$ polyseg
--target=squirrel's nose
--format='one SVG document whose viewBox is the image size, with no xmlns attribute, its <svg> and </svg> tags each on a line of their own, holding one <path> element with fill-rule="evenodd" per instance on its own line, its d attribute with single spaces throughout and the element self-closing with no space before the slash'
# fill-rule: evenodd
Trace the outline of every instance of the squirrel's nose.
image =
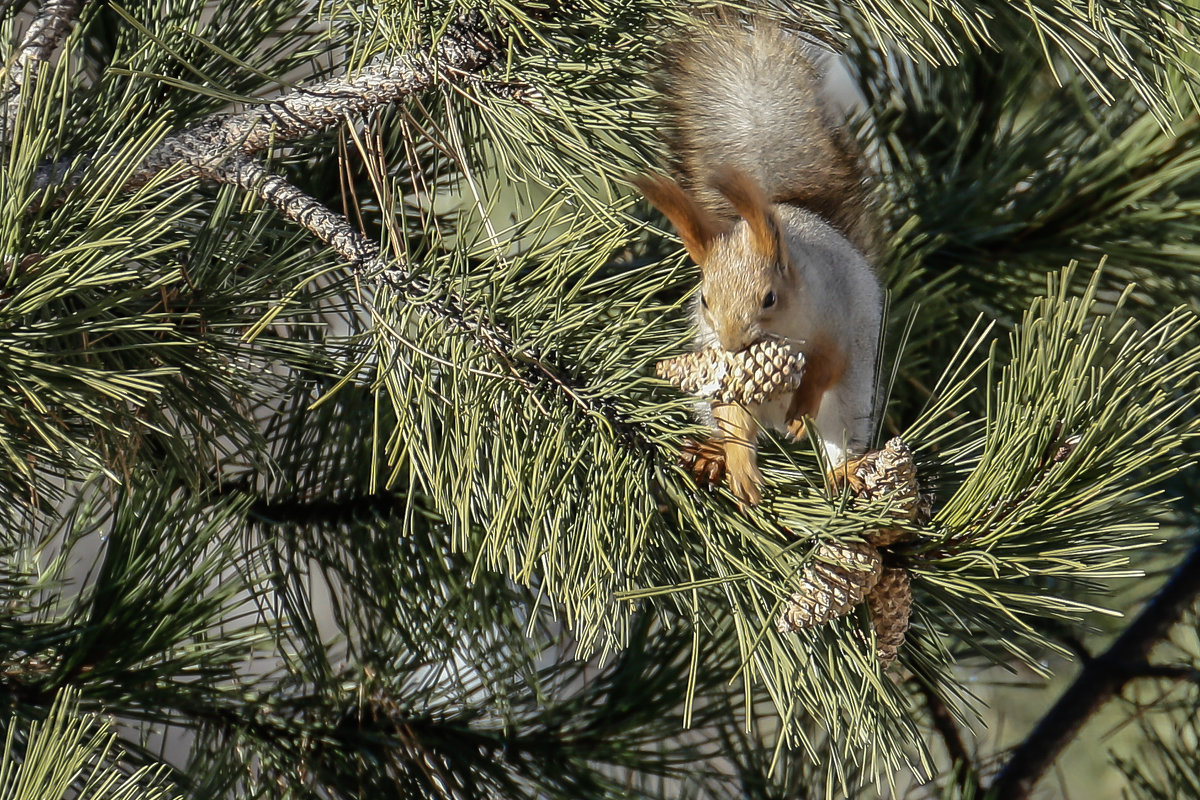
<svg viewBox="0 0 1200 800">
<path fill-rule="evenodd" d="M 745 349 L 754 343 L 755 338 L 750 331 L 740 327 L 722 327 L 718 332 L 718 337 L 723 349 L 730 352 L 739 352 Z"/>
</svg>

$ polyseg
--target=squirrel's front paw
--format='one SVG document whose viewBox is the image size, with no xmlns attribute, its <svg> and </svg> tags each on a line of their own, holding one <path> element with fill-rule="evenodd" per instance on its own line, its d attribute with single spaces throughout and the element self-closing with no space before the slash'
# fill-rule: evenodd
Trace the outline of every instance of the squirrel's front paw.
<svg viewBox="0 0 1200 800">
<path fill-rule="evenodd" d="M 756 468 L 749 470 L 730 469 L 728 473 L 730 489 L 738 499 L 740 506 L 744 509 L 748 506 L 756 506 L 761 500 L 761 494 L 760 487 L 762 483 L 761 475 Z"/>
<path fill-rule="evenodd" d="M 683 439 L 678 462 L 680 466 L 690 472 L 698 485 L 704 487 L 719 485 L 726 475 L 726 456 L 723 441 L 713 438 L 700 443 L 690 439 Z"/>
<path fill-rule="evenodd" d="M 728 477 L 730 489 L 743 507 L 757 505 L 761 499 L 760 485 L 762 478 L 753 462 L 744 465 L 742 455 L 739 451 L 731 466 L 727 453 L 726 444 L 721 438 L 714 437 L 703 442 L 684 439 L 681 445 L 679 465 L 690 472 L 698 485 L 707 488 L 717 486 Z"/>
</svg>

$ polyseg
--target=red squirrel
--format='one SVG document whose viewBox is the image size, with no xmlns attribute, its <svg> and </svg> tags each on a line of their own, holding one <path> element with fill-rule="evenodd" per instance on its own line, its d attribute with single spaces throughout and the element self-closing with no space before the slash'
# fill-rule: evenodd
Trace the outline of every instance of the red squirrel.
<svg viewBox="0 0 1200 800">
<path fill-rule="evenodd" d="M 736 353 L 772 334 L 796 344 L 806 357 L 804 377 L 796 391 L 753 405 L 713 403 L 705 415 L 716 430 L 709 442 L 684 449 L 697 477 L 719 480 L 722 470 L 742 503 L 758 504 L 763 480 L 757 465 L 756 440 L 763 426 L 795 439 L 805 433 L 805 417 L 810 418 L 833 468 L 865 449 L 871 432 L 876 391 L 875 368 L 883 304 L 882 288 L 870 261 L 876 235 L 860 153 L 819 94 L 819 76 L 797 36 L 766 20 L 713 15 L 674 48 L 667 59 L 665 96 L 671 122 L 670 146 L 677 165 L 677 178 L 643 177 L 633 181 L 674 226 L 702 275 L 693 310 L 698 349 L 716 345 Z"/>
</svg>

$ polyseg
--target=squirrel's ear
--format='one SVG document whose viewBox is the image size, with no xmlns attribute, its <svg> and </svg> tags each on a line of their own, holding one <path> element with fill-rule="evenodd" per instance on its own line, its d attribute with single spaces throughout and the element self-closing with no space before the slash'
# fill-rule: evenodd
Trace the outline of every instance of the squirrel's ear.
<svg viewBox="0 0 1200 800">
<path fill-rule="evenodd" d="M 724 167 L 713 172 L 708 179 L 709 184 L 729 201 L 736 211 L 748 224 L 752 233 L 754 246 L 761 254 L 774 261 L 782 263 L 787 250 L 782 246 L 780 226 L 768 198 L 755 180 L 743 172 L 732 167 Z"/>
<path fill-rule="evenodd" d="M 677 230 L 688 253 L 698 265 L 703 265 L 707 257 L 712 241 L 720 232 L 719 225 L 709 213 L 702 208 L 673 180 L 658 176 L 641 176 L 630 179 L 634 184 L 656 208 L 664 214 Z"/>
</svg>

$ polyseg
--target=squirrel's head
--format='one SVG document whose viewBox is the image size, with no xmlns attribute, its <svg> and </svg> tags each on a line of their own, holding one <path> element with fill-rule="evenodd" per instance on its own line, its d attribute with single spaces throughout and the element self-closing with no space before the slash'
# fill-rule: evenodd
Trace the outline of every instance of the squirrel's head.
<svg viewBox="0 0 1200 800">
<path fill-rule="evenodd" d="M 780 222 L 760 186 L 750 177 L 730 167 L 712 173 L 707 182 L 728 201 L 739 217 L 733 224 L 720 222 L 672 180 L 660 177 L 636 179 L 635 184 L 677 229 L 690 256 L 701 267 L 700 310 L 726 350 L 740 351 L 762 339 L 769 332 L 779 332 L 779 321 L 795 313 L 799 281 L 782 237 Z"/>
</svg>

